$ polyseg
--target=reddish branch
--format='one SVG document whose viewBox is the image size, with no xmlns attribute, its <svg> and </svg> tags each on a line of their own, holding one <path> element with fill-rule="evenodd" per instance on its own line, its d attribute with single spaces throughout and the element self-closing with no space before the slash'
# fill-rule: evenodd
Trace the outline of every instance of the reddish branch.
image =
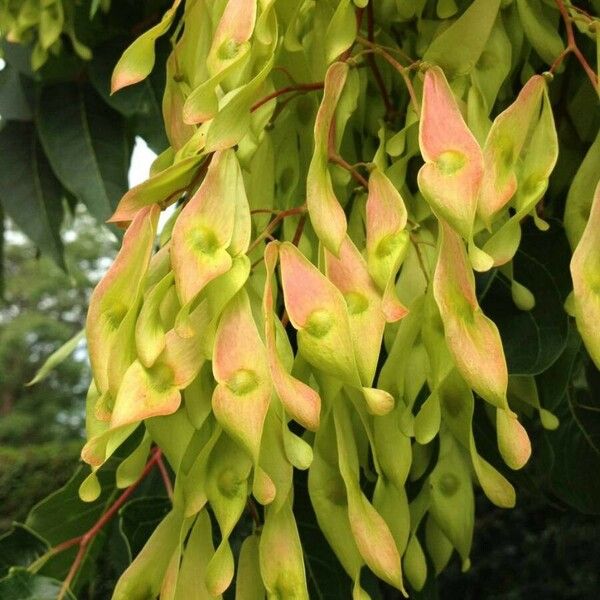
<svg viewBox="0 0 600 600">
<path fill-rule="evenodd" d="M 577 45 L 575 38 L 572 21 L 563 1 L 564 0 L 554 0 L 560 13 L 565 26 L 567 38 L 567 46 L 555 60 L 550 68 L 551 74 L 555 72 L 568 54 L 573 53 L 576 57 L 589 78 L 595 90 L 598 92 L 599 88 L 598 76 L 589 64 Z"/>
<path fill-rule="evenodd" d="M 306 212 L 306 205 L 301 206 L 277 212 L 276 216 L 272 219 L 266 227 L 250 245 L 246 253 L 249 254 L 257 247 L 259 243 L 270 235 L 282 220 L 290 216 L 302 214 Z"/>
<path fill-rule="evenodd" d="M 408 73 L 411 69 L 419 64 L 419 61 L 405 67 L 400 63 L 389 53 L 381 46 L 366 38 L 357 35 L 357 41 L 362 45 L 368 48 L 373 52 L 382 56 L 391 66 L 397 70 L 403 79 L 407 88 L 411 101 L 417 113 L 420 113 L 420 106 L 418 101 L 411 81 L 408 75 Z"/>
<path fill-rule="evenodd" d="M 386 120 L 390 118 L 394 114 L 395 110 L 388 93 L 381 73 L 377 65 L 374 54 L 369 53 L 367 56 L 367 61 L 370 67 L 386 109 Z M 374 41 L 374 14 L 373 3 L 369 2 L 367 6 L 367 32 L 368 40 L 373 43 Z"/>
<path fill-rule="evenodd" d="M 307 83 L 287 86 L 271 93 L 259 100 L 251 106 L 251 113 L 257 110 L 265 104 L 274 99 L 282 95 L 294 92 L 305 92 L 322 89 L 324 86 L 324 82 L 315 82 L 311 83 Z"/>
<path fill-rule="evenodd" d="M 157 459 L 156 464 L 159 470 L 166 491 L 168 496 L 171 501 L 173 500 L 173 488 L 170 476 L 161 455 L 159 455 Z"/>
<path fill-rule="evenodd" d="M 152 470 L 156 464 L 160 463 L 162 459 L 162 453 L 160 449 L 156 449 L 147 463 L 139 478 L 121 494 L 102 516 L 98 520 L 85 534 L 68 540 L 52 548 L 51 555 L 57 554 L 74 546 L 79 546 L 77 553 L 69 571 L 63 583 L 59 594 L 57 600 L 62 600 L 69 589 L 84 559 L 86 551 L 89 545 L 94 538 L 118 512 L 121 508 Z"/>
</svg>

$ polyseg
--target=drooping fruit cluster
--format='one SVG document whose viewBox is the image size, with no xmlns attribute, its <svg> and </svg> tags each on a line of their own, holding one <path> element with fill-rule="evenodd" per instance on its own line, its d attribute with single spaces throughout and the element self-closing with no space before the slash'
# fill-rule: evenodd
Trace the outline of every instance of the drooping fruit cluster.
<svg viewBox="0 0 600 600">
<path fill-rule="evenodd" d="M 418 10 L 419 3 L 367 5 L 363 2 L 275 2 L 271 0 L 187 1 L 182 9 L 177 0 L 161 21 L 130 46 L 113 72 L 113 91 L 144 79 L 154 64 L 153 43 L 180 16 L 168 62 L 163 111 L 171 147 L 156 159 L 149 180 L 126 193 L 111 221 L 127 225 L 121 252 L 91 298 L 86 332 L 94 378 L 88 397 L 88 441 L 81 456 L 96 471 L 140 424 L 145 432 L 140 446 L 118 468 L 120 486 L 136 480 L 154 441 L 163 451 L 176 475 L 173 507 L 117 584 L 115 599 L 219 597 L 231 584 L 237 569 L 236 592 L 238 598 L 308 598 L 303 552 L 294 516 L 293 469 L 308 470 L 309 492 L 319 526 L 354 584 L 354 598 L 368 598 L 359 581 L 363 566 L 404 593 L 404 577 L 419 590 L 427 575 L 426 550 L 439 573 L 455 551 L 468 569 L 474 518 L 474 484 L 498 507 L 515 504 L 514 488 L 477 450 L 472 424 L 476 396 L 485 404 L 496 430 L 499 452 L 510 469 L 522 468 L 531 452 L 528 436 L 509 404 L 509 379 L 499 331 L 478 304 L 474 273 L 499 268 L 512 283 L 513 302 L 524 311 L 533 307 L 534 296 L 513 278 L 511 262 L 519 246 L 522 221 L 531 216 L 541 230 L 547 225 L 535 212 L 557 158 L 558 144 L 548 92 L 548 76 L 532 75 L 506 109 L 491 117 L 503 78 L 477 62 L 484 51 L 492 54 L 508 42 L 499 1 L 476 0 L 424 51 L 425 61 L 399 62 L 384 24 L 388 12 Z M 574 305 L 580 329 L 594 359 L 600 364 L 599 313 L 599 193 L 573 259 Z M 474 21 L 488 35 L 455 61 L 443 54 Z M 236 563 L 228 538 L 247 508 L 256 516 L 254 532 L 245 540 Z M 556 427 L 555 417 L 540 407 L 532 378 L 518 396 L 538 409 L 544 427 Z M 100 490 L 93 472 L 80 489 L 83 498 L 93 499 Z M 175 213 L 156 239 L 160 210 L 175 202 Z M 422 481 L 418 494 L 407 497 L 407 479 Z M 213 548 L 212 522 L 220 529 L 219 546 Z M 377 60 L 389 67 L 382 76 Z"/>
<path fill-rule="evenodd" d="M 0 40 L 4 38 L 9 42 L 28 45 L 32 43 L 31 62 L 31 68 L 35 71 L 45 64 L 50 54 L 58 55 L 63 45 L 62 35 L 66 36 L 75 53 L 82 59 L 87 60 L 91 58 L 91 50 L 77 38 L 75 27 L 75 6 L 73 2 L 61 0 L 0 0 Z M 110 0 L 103 0 L 92 3 L 94 13 L 99 7 L 106 11 L 110 8 Z"/>
</svg>

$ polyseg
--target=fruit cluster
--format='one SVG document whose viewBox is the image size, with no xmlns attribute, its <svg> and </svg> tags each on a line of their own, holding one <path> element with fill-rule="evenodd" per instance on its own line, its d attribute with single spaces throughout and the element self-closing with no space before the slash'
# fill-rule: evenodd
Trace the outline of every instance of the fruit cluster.
<svg viewBox="0 0 600 600">
<path fill-rule="evenodd" d="M 75 30 L 75 7 L 73 2 L 66 2 L 62 0 L 0 0 L 0 39 L 5 38 L 8 42 L 28 45 L 32 43 L 31 62 L 31 68 L 35 71 L 42 67 L 46 62 L 50 54 L 58 55 L 63 47 L 62 34 L 69 38 L 70 44 L 77 55 L 84 60 L 89 60 L 91 56 L 91 50 L 77 38 Z M 99 3 L 106 12 L 110 6 L 110 0 L 103 0 Z"/>
<path fill-rule="evenodd" d="M 386 28 L 386 19 L 419 17 L 425 2 L 275 2 L 271 0 L 187 1 L 182 11 L 177 0 L 161 21 L 135 41 L 119 61 L 113 76 L 113 91 L 143 80 L 154 66 L 154 42 L 179 18 L 168 63 L 163 112 L 171 146 L 155 160 L 150 179 L 125 194 L 111 221 L 128 226 L 120 253 L 91 298 L 86 328 L 94 379 L 88 396 L 87 441 L 81 456 L 94 470 L 81 489 L 82 498 L 94 499 L 100 491 L 94 473 L 141 423 L 145 433 L 139 447 L 118 467 L 118 484 L 128 486 L 142 470 L 153 441 L 163 450 L 176 476 L 173 507 L 117 584 L 116 599 L 218 597 L 232 584 L 236 568 L 229 537 L 246 510 L 256 522 L 237 558 L 237 598 L 308 598 L 303 552 L 294 516 L 294 469 L 308 470 L 309 492 L 319 526 L 354 584 L 354 598 L 367 598 L 359 577 L 364 566 L 398 590 L 423 587 L 427 573 L 424 545 L 437 573 L 445 567 L 455 549 L 468 569 L 474 519 L 474 484 L 498 507 L 513 507 L 516 493 L 506 478 L 478 453 L 472 425 L 476 397 L 483 401 L 496 430 L 498 450 L 509 468 L 520 469 L 532 453 L 528 436 L 511 406 L 508 370 L 498 329 L 479 307 L 474 273 L 498 268 L 511 283 L 513 300 L 521 310 L 530 310 L 536 299 L 513 277 L 512 260 L 520 244 L 522 220 L 531 217 L 542 231 L 548 226 L 536 211 L 558 156 L 558 143 L 548 91 L 551 75 L 530 75 L 516 97 L 491 118 L 511 62 L 489 69 L 488 61 L 511 45 L 505 22 L 519 14 L 515 6 L 495 0 L 475 0 L 447 29 L 430 36 L 421 61 L 408 60 Z M 600 202 L 598 195 L 573 259 L 574 312 L 593 359 L 600 362 L 598 273 Z M 519 387 L 518 399 L 534 406 L 546 428 L 556 427 L 556 419 L 540 406 L 532 377 Z M 174 212 L 158 236 L 160 210 L 176 203 Z M 406 495 L 407 479 L 419 482 L 417 494 Z M 211 532 L 213 520 L 220 530 L 216 550 Z M 465 35 L 464 53 L 452 46 Z"/>
</svg>

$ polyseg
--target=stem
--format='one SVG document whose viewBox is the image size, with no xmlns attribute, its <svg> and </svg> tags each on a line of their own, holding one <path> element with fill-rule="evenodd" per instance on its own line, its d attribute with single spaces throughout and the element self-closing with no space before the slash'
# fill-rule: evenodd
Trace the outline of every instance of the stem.
<svg viewBox="0 0 600 600">
<path fill-rule="evenodd" d="M 334 163 L 337 164 L 349 172 L 354 179 L 362 186 L 366 189 L 368 189 L 368 183 L 366 179 L 351 165 L 346 161 L 338 154 L 334 151 L 331 151 L 329 155 L 329 160 Z"/>
<path fill-rule="evenodd" d="M 303 213 L 300 218 L 293 237 L 292 242 L 293 245 L 298 246 L 298 245 L 303 233 L 306 220 L 306 215 L 307 214 Z"/>
<path fill-rule="evenodd" d="M 256 505 L 253 499 L 249 495 L 246 504 L 246 509 L 250 515 L 253 521 L 254 527 L 255 530 L 259 530 L 262 526 L 258 510 Z"/>
<path fill-rule="evenodd" d="M 303 206 L 293 208 L 279 212 L 269 223 L 263 231 L 250 245 L 246 253 L 249 254 L 257 247 L 260 242 L 269 236 L 272 231 L 276 228 L 280 221 L 289 216 L 299 214 L 303 214 L 306 210 L 306 205 L 301 205 Z"/>
<path fill-rule="evenodd" d="M 158 457 L 156 464 L 160 472 L 164 485 L 166 491 L 168 496 L 171 501 L 173 500 L 173 488 L 169 473 L 164 463 L 162 455 Z"/>
<path fill-rule="evenodd" d="M 139 478 L 120 495 L 108 509 L 85 534 L 61 543 L 50 550 L 50 555 L 53 555 L 72 547 L 72 546 L 79 545 L 78 551 L 67 575 L 61 587 L 57 600 L 62 600 L 68 591 L 84 559 L 87 548 L 90 543 L 94 538 L 111 519 L 116 515 L 119 510 L 161 459 L 162 453 L 160 449 L 156 449 L 144 468 Z"/>
<path fill-rule="evenodd" d="M 423 274 L 428 286 L 430 285 L 430 279 L 429 274 L 426 268 L 424 259 L 420 249 L 418 240 L 410 233 L 410 240 L 416 252 L 416 253 L 420 268 Z"/>
<path fill-rule="evenodd" d="M 563 0 L 554 0 L 564 22 L 567 38 L 567 46 L 554 61 L 550 68 L 550 72 L 554 74 L 568 54 L 573 53 L 576 57 L 586 73 L 597 93 L 599 89 L 599 84 L 597 75 L 589 64 L 577 45 L 574 33 L 572 21 L 566 8 Z"/>
<path fill-rule="evenodd" d="M 361 44 L 372 49 L 375 53 L 379 54 L 393 67 L 400 73 L 406 85 L 413 106 L 418 114 L 420 113 L 420 106 L 415 93 L 412 83 L 408 77 L 408 73 L 413 66 L 418 63 L 414 63 L 406 67 L 401 64 L 384 49 L 377 44 L 367 39 L 357 35 L 357 41 Z"/>
<path fill-rule="evenodd" d="M 386 109 L 386 114 L 385 119 L 388 121 L 395 112 L 395 108 L 391 101 L 388 93 L 381 73 L 377 65 L 374 54 L 370 53 L 367 56 L 367 61 L 373 73 L 373 75 Z M 367 32 L 368 40 L 373 43 L 374 41 L 374 14 L 373 3 L 369 2 L 367 6 Z"/>
<path fill-rule="evenodd" d="M 271 93 L 254 103 L 250 109 L 252 113 L 257 110 L 265 104 L 274 99 L 282 95 L 293 92 L 305 92 L 322 89 L 324 86 L 324 82 L 316 82 L 312 83 L 307 83 L 287 86 Z"/>
</svg>

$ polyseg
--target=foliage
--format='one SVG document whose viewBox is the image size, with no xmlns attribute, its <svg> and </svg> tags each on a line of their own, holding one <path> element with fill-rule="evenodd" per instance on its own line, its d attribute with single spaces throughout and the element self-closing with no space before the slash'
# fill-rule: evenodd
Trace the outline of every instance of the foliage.
<svg viewBox="0 0 600 600">
<path fill-rule="evenodd" d="M 64 484 L 77 464 L 79 452 L 79 442 L 74 440 L 69 443 L 50 443 L 27 446 L 13 447 L 0 446 L 0 506 L 2 506 L 2 519 L 0 523 L 0 531 L 5 531 L 9 529 L 13 521 L 24 521 L 30 509 L 47 495 L 48 491 Z"/>
<path fill-rule="evenodd" d="M 92 220 L 86 214 L 78 214 L 76 218 L 70 218 L 71 226 L 65 248 L 65 273 L 47 258 L 37 258 L 35 248 L 8 223 L 6 232 L 4 267 L 8 277 L 3 302 L 0 308 L 0 444 L 24 445 L 80 438 L 84 425 L 86 389 L 89 383 L 89 366 L 85 358 L 85 348 L 80 344 L 77 353 L 65 360 L 47 377 L 42 385 L 30 387 L 26 386 L 49 354 L 83 328 L 85 320 L 85 309 L 91 290 L 103 273 L 114 252 L 114 238 L 110 234 L 95 230 L 91 226 Z"/>
<path fill-rule="evenodd" d="M 115 23 L 127 23 L 130 6 L 95 12 L 80 36 L 89 35 L 94 59 L 85 66 L 60 46 L 34 77 L 35 101 L 29 118 L 11 117 L 0 133 L 0 147 L 12 157 L 0 172 L 3 207 L 45 252 L 61 260 L 55 231 L 63 196 L 73 196 L 98 217 L 127 228 L 117 258 L 91 296 L 85 331 L 94 378 L 87 395 L 85 461 L 93 470 L 87 477 L 80 469 L 64 488 L 35 507 L 25 523 L 32 532 L 27 557 L 0 582 L 14 597 L 15 579 L 25 578 L 24 588 L 60 585 L 59 598 L 84 591 L 113 543 L 120 561 L 112 598 L 307 598 L 427 596 L 455 554 L 463 571 L 471 565 L 476 506 L 484 501 L 505 510 L 516 505 L 516 491 L 542 490 L 556 502 L 593 515 L 600 505 L 598 408 L 600 207 L 597 74 L 592 67 L 599 26 L 597 1 L 584 10 L 562 0 L 365 1 L 175 0 L 120 56 L 111 77 L 111 97 L 103 51 Z M 168 146 L 153 163 L 150 178 L 119 198 L 132 130 L 151 137 L 134 102 L 153 90 L 152 73 L 165 73 L 162 110 Z M 20 220 L 9 190 L 33 198 L 30 218 Z M 175 204 L 169 223 L 158 232 L 160 210 Z M 161 61 L 159 37 L 171 34 L 169 57 Z M 67 517 L 59 528 L 51 517 L 60 509 Z M 156 480 L 165 486 L 157 499 Z"/>
</svg>

